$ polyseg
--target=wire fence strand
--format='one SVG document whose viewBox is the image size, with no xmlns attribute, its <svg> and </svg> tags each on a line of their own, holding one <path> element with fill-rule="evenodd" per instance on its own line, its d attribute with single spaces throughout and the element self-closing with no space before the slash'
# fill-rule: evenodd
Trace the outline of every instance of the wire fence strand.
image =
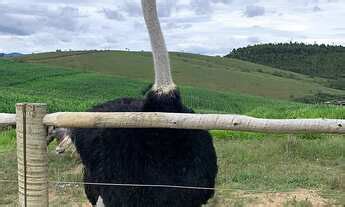
<svg viewBox="0 0 345 207">
<path fill-rule="evenodd" d="M 78 186 L 81 185 L 88 185 L 107 186 L 128 187 L 143 187 L 164 188 L 182 189 L 199 190 L 213 190 L 217 192 L 226 191 L 242 191 L 250 193 L 280 193 L 282 192 L 287 193 L 291 192 L 292 194 L 295 190 L 274 191 L 264 190 L 258 190 L 239 188 L 213 188 L 203 187 L 191 186 L 169 185 L 162 185 L 154 184 L 156 185 L 148 184 L 135 184 L 113 183 L 96 183 L 90 182 L 68 181 L 49 181 L 48 183 L 50 184 L 59 185 L 63 184 L 68 185 L 66 184 Z M 0 180 L 0 183 L 18 183 L 18 181 L 16 180 Z M 339 195 L 335 193 L 323 192 L 322 192 L 322 195 L 327 196 Z M 318 192 L 320 190 L 309 190 L 314 192 Z"/>
<path fill-rule="evenodd" d="M 47 183 L 52 184 L 62 184 L 81 185 L 90 185 L 105 186 L 109 186 L 128 187 L 144 187 L 163 188 L 168 188 L 183 189 L 202 190 L 214 190 L 216 191 L 233 190 L 235 189 L 225 188 L 215 188 L 203 187 L 191 186 L 171 185 L 148 184 L 134 184 L 114 183 L 98 183 L 88 182 L 70 181 L 50 181 Z M 16 183 L 19 181 L 13 180 L 0 180 L 0 182 L 7 183 Z"/>
</svg>

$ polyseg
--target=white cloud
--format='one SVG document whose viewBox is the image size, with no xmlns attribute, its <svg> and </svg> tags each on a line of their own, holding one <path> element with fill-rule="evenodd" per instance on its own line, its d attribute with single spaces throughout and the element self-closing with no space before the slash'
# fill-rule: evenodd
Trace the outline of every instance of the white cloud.
<svg viewBox="0 0 345 207">
<path fill-rule="evenodd" d="M 106 18 L 110 19 L 114 19 L 120 21 L 124 21 L 125 19 L 125 18 L 120 11 L 116 10 L 114 10 L 105 8 L 100 12 L 103 12 Z"/>
<path fill-rule="evenodd" d="M 245 16 L 250 17 L 263 16 L 265 13 L 265 8 L 261 6 L 249 5 L 248 5 L 245 10 L 244 12 Z"/>
<path fill-rule="evenodd" d="M 235 48 L 257 43 L 275 42 L 300 41 L 312 43 L 345 44 L 345 32 L 343 21 L 345 6 L 345 1 L 328 0 L 194 0 L 158 0 L 159 14 L 169 49 L 175 51 L 195 52 L 205 54 L 225 54 Z M 97 1 L 85 0 L 15 0 L 0 0 L 0 39 L 1 51 L 10 52 L 17 51 L 26 53 L 44 51 L 51 51 L 58 48 L 67 49 L 114 49 L 149 50 L 150 46 L 140 7 L 140 0 L 101 0 Z"/>
</svg>

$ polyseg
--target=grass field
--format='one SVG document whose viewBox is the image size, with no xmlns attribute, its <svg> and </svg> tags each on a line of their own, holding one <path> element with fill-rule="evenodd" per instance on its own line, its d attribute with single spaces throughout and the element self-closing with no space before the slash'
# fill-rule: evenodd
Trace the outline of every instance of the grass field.
<svg viewBox="0 0 345 207">
<path fill-rule="evenodd" d="M 138 97 L 142 97 L 142 91 L 150 82 L 136 80 L 132 80 L 125 78 L 87 72 L 75 71 L 57 67 L 20 63 L 4 60 L 0 60 L 0 98 L 1 96 L 0 109 L 1 112 L 14 112 L 14 104 L 20 102 L 44 102 L 49 104 L 50 112 L 61 111 L 83 111 L 92 106 L 98 103 L 124 96 Z M 180 86 L 181 91 L 184 103 L 199 112 L 230 113 L 237 113 L 251 115 L 259 117 L 284 118 L 297 118 L 301 117 L 308 118 L 318 117 L 329 118 L 345 118 L 345 110 L 341 107 L 321 105 L 309 105 L 298 103 L 255 96 L 244 95 L 234 92 L 221 92 L 190 87 Z"/>
<path fill-rule="evenodd" d="M 212 131 L 218 156 L 219 172 L 217 180 L 217 188 L 232 189 L 217 192 L 216 197 L 208 206 L 246 206 L 260 202 L 271 204 L 276 201 L 277 192 L 286 194 L 280 204 L 284 206 L 309 206 L 313 204 L 334 205 L 342 206 L 345 202 L 345 136 L 311 135 L 285 135 L 235 132 L 227 131 Z M 123 96 L 142 97 L 142 89 L 148 85 L 149 81 L 116 76 L 112 74 L 103 74 L 67 69 L 61 66 L 53 66 L 15 62 L 7 60 L 0 60 L 0 112 L 14 112 L 14 104 L 20 102 L 43 102 L 48 103 L 50 112 L 61 111 L 83 111 L 92 105 Z M 193 108 L 198 112 L 229 113 L 240 113 L 260 117 L 283 118 L 309 118 L 313 117 L 334 118 L 345 118 L 345 108 L 341 107 L 321 105 L 309 105 L 264 97 L 245 95 L 235 92 L 230 92 L 185 86 L 180 86 L 181 91 L 185 104 Z M 0 180 L 16 180 L 15 134 L 13 130 L 0 132 Z M 51 145 L 49 157 L 49 180 L 80 181 L 81 173 L 78 167 L 78 163 L 69 156 L 56 156 Z M 81 186 L 76 186 L 52 184 L 50 188 L 51 206 L 79 206 L 86 201 Z M 0 206 L 11 206 L 16 201 L 17 183 L 1 183 L 0 194 Z M 301 193 L 304 197 L 300 198 Z"/>
<path fill-rule="evenodd" d="M 245 206 L 262 202 L 269 204 L 278 202 L 274 200 L 269 202 L 260 200 L 269 197 L 269 193 L 283 192 L 290 196 L 285 196 L 281 204 L 288 206 L 310 206 L 311 204 L 329 206 L 345 204 L 345 155 L 344 151 L 345 147 L 344 137 L 338 136 L 304 136 L 266 135 L 246 134 L 247 138 L 229 138 L 225 139 L 219 138 L 214 139 L 218 157 L 219 172 L 217 180 L 217 188 L 226 190 L 217 191 L 216 196 L 209 206 Z M 62 156 L 56 155 L 51 146 L 49 156 L 49 180 L 54 181 L 81 181 L 81 172 L 78 168 L 79 163 L 74 160 L 68 155 Z M 0 178 L 7 180 L 16 180 L 15 131 L 0 133 L 1 142 L 0 147 Z M 86 203 L 86 199 L 83 193 L 82 186 L 78 186 L 62 184 L 50 184 L 50 198 L 51 206 L 81 206 L 82 203 Z M 0 190 L 0 206 L 12 205 L 16 200 L 17 187 L 16 183 L 6 183 Z M 294 198 L 293 193 L 304 190 L 303 198 Z M 311 191 L 317 195 L 317 199 L 312 196 Z"/>
<path fill-rule="evenodd" d="M 301 74 L 285 71 L 230 58 L 213 57 L 182 53 L 171 53 L 172 71 L 174 78 L 178 85 L 185 85 L 212 90 L 227 92 L 235 92 L 253 95 L 289 100 L 322 93 L 337 95 L 345 95 L 344 91 L 332 89 L 327 87 L 327 79 L 313 78 Z M 16 59 L 17 61 L 26 62 L 38 63 L 64 67 L 80 71 L 88 71 L 124 77 L 131 79 L 151 81 L 153 79 L 152 60 L 151 54 L 146 52 L 134 52 L 112 51 L 98 52 L 100 51 L 85 51 L 83 52 L 72 52 L 46 53 L 30 55 L 22 57 Z"/>
</svg>

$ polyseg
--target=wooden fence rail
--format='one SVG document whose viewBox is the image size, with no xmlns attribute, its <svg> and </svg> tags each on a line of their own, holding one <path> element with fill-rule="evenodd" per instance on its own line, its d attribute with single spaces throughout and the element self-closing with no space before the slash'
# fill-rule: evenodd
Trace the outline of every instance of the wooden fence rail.
<svg viewBox="0 0 345 207">
<path fill-rule="evenodd" d="M 0 113 L 0 128 L 8 126 L 11 126 L 16 125 L 16 115 L 14 114 Z"/>
<path fill-rule="evenodd" d="M 263 119 L 239 115 L 201 114 L 161 113 L 126 112 L 122 113 L 76 112 L 63 112 L 50 114 L 46 115 L 47 109 L 47 104 L 16 104 L 16 115 L 12 114 L 0 114 L 0 125 L 17 125 L 17 149 L 18 171 L 19 206 L 37 206 L 48 207 L 48 175 L 47 142 L 46 138 L 47 126 L 51 126 L 71 128 L 160 128 L 193 129 L 219 129 L 230 130 L 275 133 L 326 133 L 345 134 L 345 120 L 339 119 Z"/>
<path fill-rule="evenodd" d="M 240 115 L 206 114 L 193 114 L 149 112 L 116 112 L 112 113 L 98 112 L 61 112 L 52 114 L 45 115 L 43 122 L 47 125 L 52 125 L 60 127 L 73 128 L 164 128 L 187 129 L 202 129 L 209 130 L 213 129 L 243 131 L 259 132 L 276 133 L 324 133 L 345 134 L 345 120 L 337 119 L 263 119 Z"/>
</svg>

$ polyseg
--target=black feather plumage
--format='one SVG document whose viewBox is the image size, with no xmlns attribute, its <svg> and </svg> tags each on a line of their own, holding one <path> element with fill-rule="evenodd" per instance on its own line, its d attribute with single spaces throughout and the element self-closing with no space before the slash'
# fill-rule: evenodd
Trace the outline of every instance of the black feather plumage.
<svg viewBox="0 0 345 207">
<path fill-rule="evenodd" d="M 85 168 L 84 182 L 111 183 L 136 184 L 169 185 L 195 186 L 214 188 L 217 171 L 217 163 L 211 135 L 207 131 L 201 130 L 173 129 L 116 129 L 73 129 L 72 138 L 79 153 Z M 130 187 L 100 186 L 86 185 L 85 191 L 90 202 L 95 205 L 99 194 L 103 199 L 105 206 L 148 207 L 198 207 L 207 202 L 215 193 L 211 190 L 202 190 L 144 187 Z M 150 90 L 142 100 L 130 98 L 125 98 L 112 101 L 93 107 L 90 112 L 158 112 L 195 113 L 182 104 L 179 92 L 175 90 L 163 95 Z"/>
</svg>

